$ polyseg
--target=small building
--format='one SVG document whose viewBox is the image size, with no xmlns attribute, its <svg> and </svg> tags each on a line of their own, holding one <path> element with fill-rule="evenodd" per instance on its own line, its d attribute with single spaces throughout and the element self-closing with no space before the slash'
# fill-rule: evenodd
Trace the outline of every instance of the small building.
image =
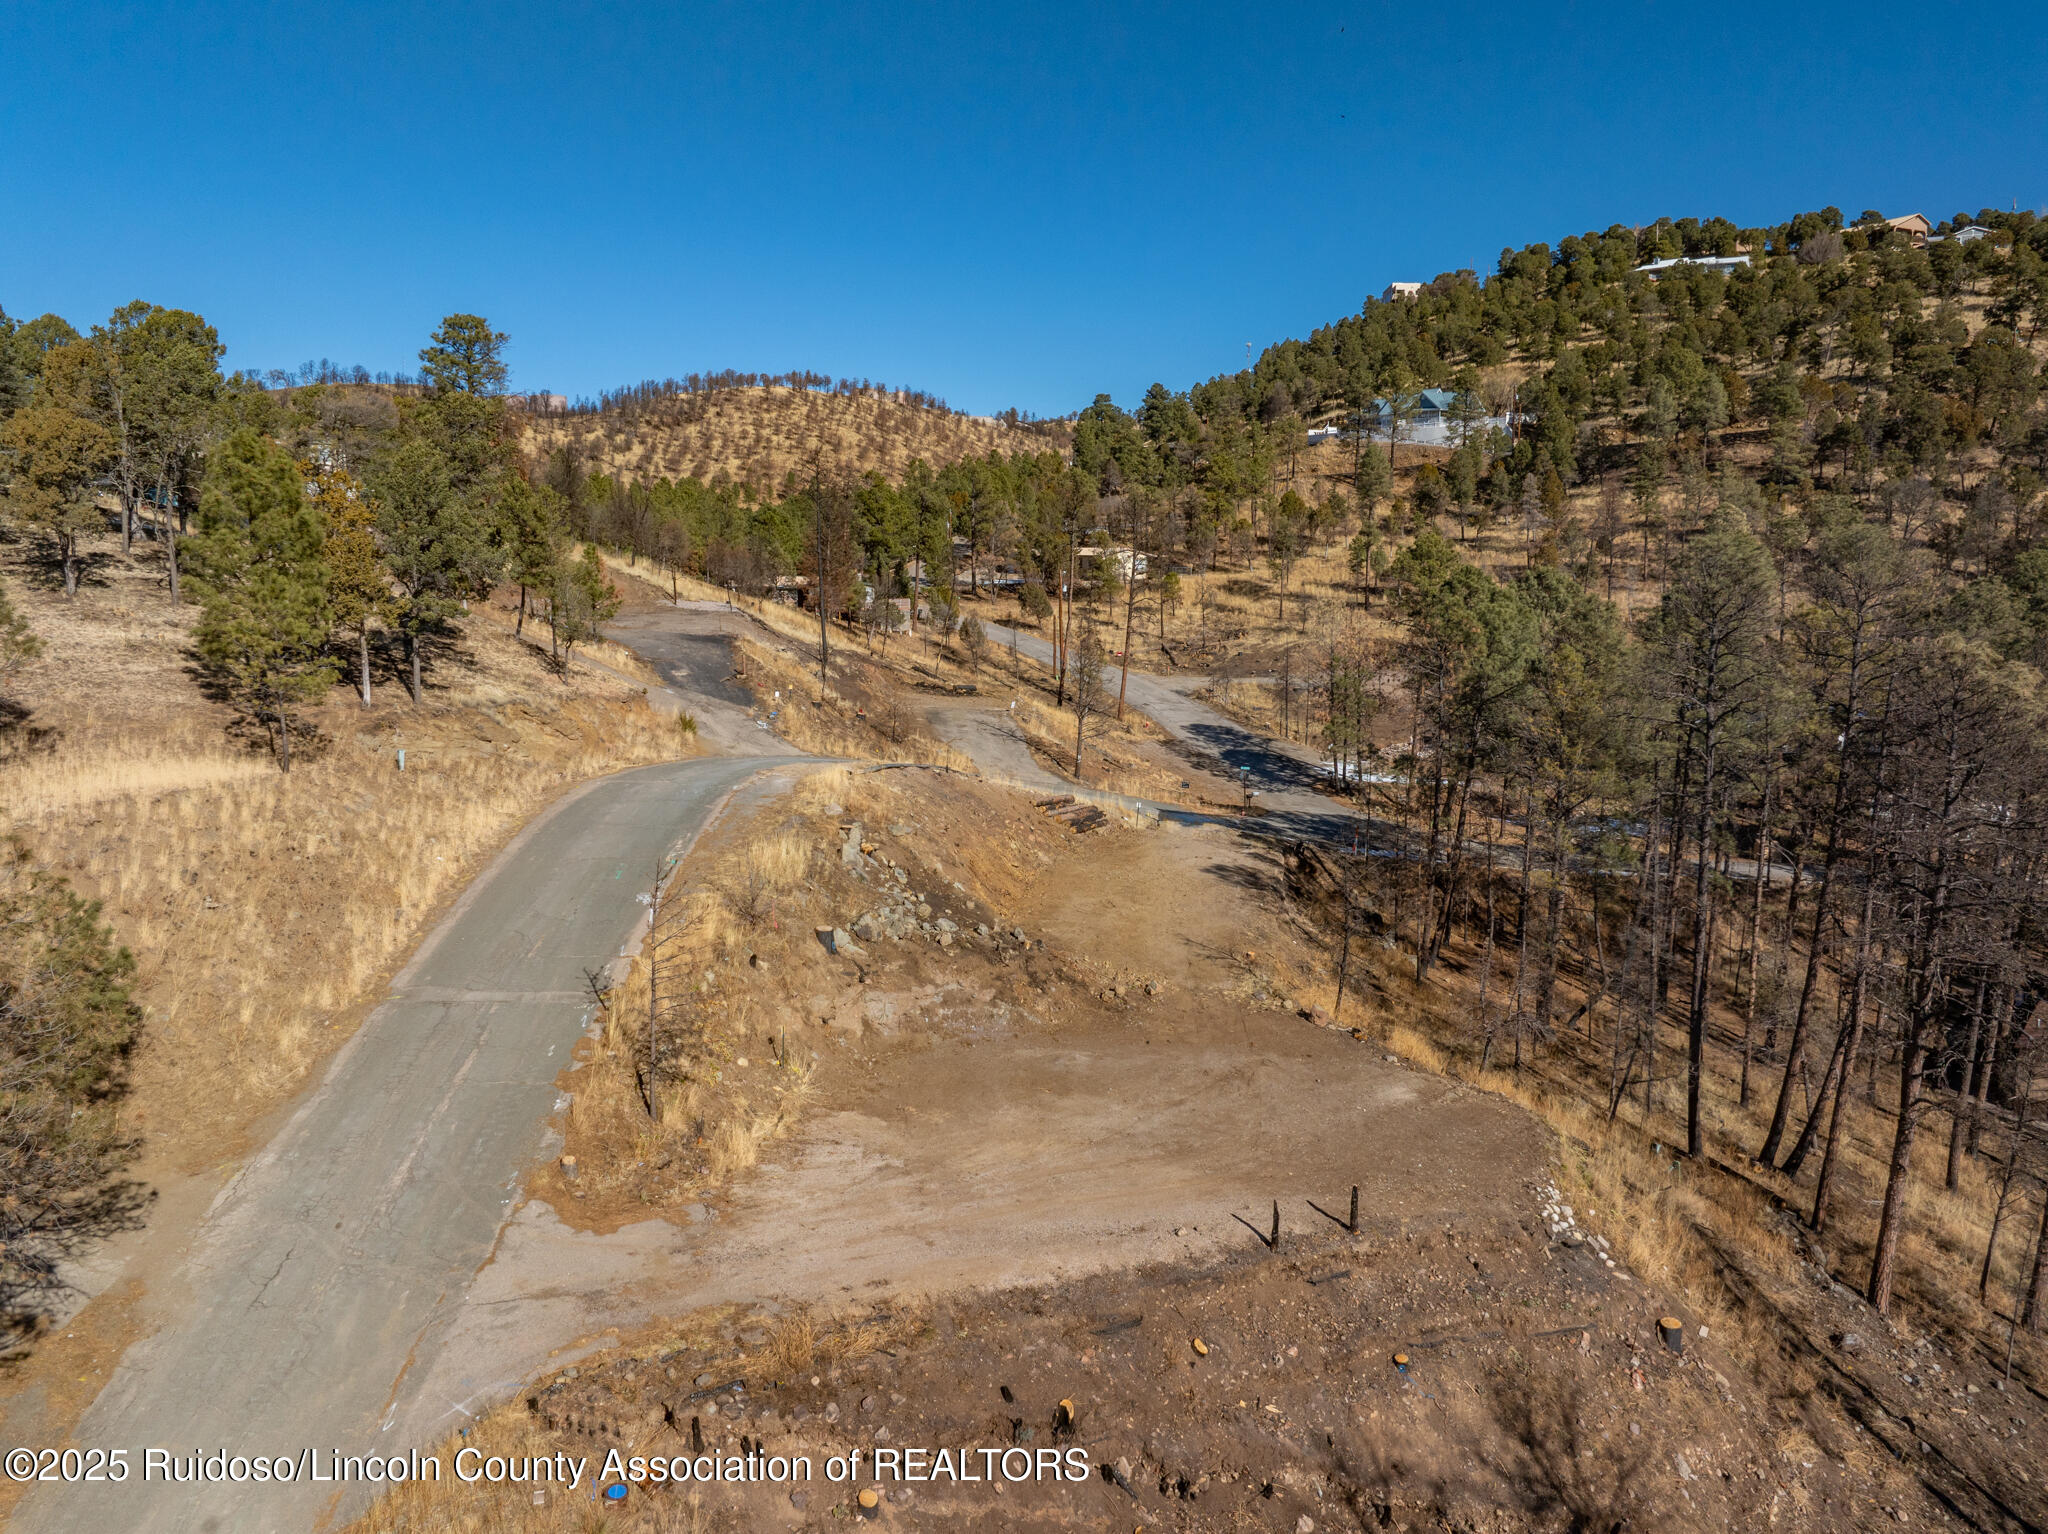
<svg viewBox="0 0 2048 1534">
<path fill-rule="evenodd" d="M 1436 426 L 1448 420 L 1455 409 L 1458 396 L 1456 391 L 1438 388 L 1430 388 L 1417 391 L 1405 421 L 1412 426 Z M 1373 409 L 1383 429 L 1392 417 L 1392 407 L 1386 399 L 1374 399 Z"/>
<path fill-rule="evenodd" d="M 1341 435 L 1341 429 L 1337 424 L 1309 428 L 1306 433 L 1306 442 L 1312 446 L 1322 443 L 1337 441 Z"/>
<path fill-rule="evenodd" d="M 1082 572 L 1091 575 L 1104 563 L 1113 561 L 1119 580 L 1127 584 L 1134 579 L 1144 579 L 1147 572 L 1146 556 L 1129 546 L 1109 545 L 1080 545 L 1075 550 L 1077 563 Z"/>
<path fill-rule="evenodd" d="M 1985 239 L 1995 237 L 1995 231 L 1982 225 L 1971 223 L 1956 229 L 1946 236 L 1936 234 L 1928 236 L 1925 243 L 1930 244 L 1948 241 L 1960 244 L 1970 244 Z"/>
<path fill-rule="evenodd" d="M 1884 220 L 1887 227 L 1904 233 L 1915 246 L 1925 244 L 1933 229 L 1932 222 L 1923 214 L 1916 213 Z"/>
<path fill-rule="evenodd" d="M 1654 281 L 1669 271 L 1681 267 L 1700 267 L 1726 275 L 1751 265 L 1751 256 L 1744 254 L 1727 256 L 1682 256 L 1654 261 L 1637 268 L 1637 272 Z"/>
<path fill-rule="evenodd" d="M 1420 282 L 1402 282 L 1398 281 L 1389 283 L 1381 296 L 1383 302 L 1393 302 L 1400 299 L 1411 299 L 1421 295 L 1426 285 Z"/>
</svg>

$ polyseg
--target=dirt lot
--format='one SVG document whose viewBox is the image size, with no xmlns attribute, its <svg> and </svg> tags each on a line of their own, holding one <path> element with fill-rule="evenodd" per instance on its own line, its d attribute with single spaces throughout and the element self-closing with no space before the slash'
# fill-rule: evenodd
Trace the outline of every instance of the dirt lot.
<svg viewBox="0 0 2048 1534">
<path fill-rule="evenodd" d="M 821 1528 L 850 1515 L 900 1527 L 1220 1529 L 1865 1527 L 1939 1513 L 1884 1441 L 1834 1410 L 1754 1377 L 1747 1345 L 1629 1270 L 1613 1215 L 1570 1193 L 1549 1132 L 1501 1099 L 1405 1066 L 1374 1044 L 1299 1014 L 1313 949 L 1290 904 L 1281 856 L 1220 827 L 1106 828 L 1082 836 L 1051 825 L 1022 798 L 945 775 L 898 773 L 856 779 L 844 802 L 759 803 L 700 850 L 703 880 L 731 879 L 753 847 L 795 834 L 812 848 L 769 923 L 723 930 L 706 970 L 732 1016 L 720 1076 L 756 1103 L 789 1091 L 782 1057 L 804 1072 L 804 1098 L 750 1169 L 721 1180 L 687 1140 L 660 1166 L 643 1138 L 564 1123 L 579 1178 L 546 1168 L 477 1290 L 475 1355 L 530 1383 L 498 1411 L 468 1416 L 490 1379 L 443 1380 L 420 1393 L 463 1410 L 407 1429 L 490 1452 L 652 1455 L 864 1456 L 867 1473 L 849 1481 L 631 1490 L 611 1529 Z M 589 1483 L 536 1504 L 530 1486 L 417 1488 L 379 1502 L 364 1527 L 588 1528 Z M 970 1450 L 1085 1449 L 1085 1480 L 876 1479 L 876 1449 Z M 830 955 L 814 932 L 887 908 L 892 887 L 931 910 L 912 930 Z M 2026 1405 L 1957 1388 L 1992 1439 L 2023 1431 Z M 1682 1353 L 1659 1342 L 1662 1316 L 1683 1323 Z M 1341 1228 L 1360 1188 L 1359 1232 Z"/>
</svg>

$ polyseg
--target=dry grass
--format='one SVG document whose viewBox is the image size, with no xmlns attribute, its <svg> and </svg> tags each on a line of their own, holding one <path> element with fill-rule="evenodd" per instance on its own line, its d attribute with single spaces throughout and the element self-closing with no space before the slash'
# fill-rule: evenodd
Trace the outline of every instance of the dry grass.
<svg viewBox="0 0 2048 1534">
<path fill-rule="evenodd" d="M 138 983 L 149 1014 L 142 1080 L 182 1075 L 214 1105 L 200 1117 L 246 1116 L 295 1086 L 371 988 L 409 950 L 440 903 L 474 874 L 510 831 L 571 781 L 676 755 L 676 733 L 642 704 L 621 702 L 505 721 L 508 747 L 540 736 L 533 754 L 414 737 L 403 774 L 383 742 L 342 740 L 286 777 L 267 763 L 165 741 L 31 761 L 6 794 L 6 820 L 104 902 L 119 936 L 139 957 Z M 148 1116 L 154 1093 L 144 1091 L 140 1112 Z"/>
<path fill-rule="evenodd" d="M 747 991 L 716 983 L 720 966 L 745 974 L 746 936 L 774 922 L 783 897 L 806 881 L 816 841 L 788 824 L 777 827 L 750 826 L 705 865 L 685 864 L 674 873 L 663 906 L 660 931 L 646 933 L 623 974 L 606 994 L 600 1022 L 572 1079 L 566 1127 L 567 1152 L 578 1164 L 576 1183 L 538 1189 L 559 1207 L 566 1198 L 669 1207 L 692 1201 L 707 1187 L 754 1166 L 765 1145 L 791 1130 L 811 1093 L 813 1060 L 761 1045 L 773 1021 Z M 651 1116 L 646 1101 L 651 964 L 661 964 L 660 1057 Z"/>
<path fill-rule="evenodd" d="M 800 749 L 819 756 L 922 763 L 971 772 L 972 760 L 932 735 L 887 674 L 854 658 L 841 664 L 831 693 L 820 688 L 814 666 L 768 643 L 741 638 L 734 647 L 743 675 L 765 707 L 773 711 L 775 731 Z"/>
<path fill-rule="evenodd" d="M 688 753 L 690 742 L 623 683 L 554 675 L 481 608 L 457 652 L 440 660 L 426 705 L 415 708 L 388 684 L 366 712 L 339 688 L 315 710 L 290 775 L 228 732 L 226 712 L 201 696 L 185 668 L 184 645 L 193 610 L 172 608 L 153 592 L 153 569 L 104 556 L 97 583 L 69 604 L 28 580 L 9 581 L 48 649 L 17 686 L 36 744 L 0 759 L 0 829 L 20 832 L 39 856 L 104 904 L 104 916 L 138 959 L 137 994 L 148 1016 L 126 1120 L 156 1152 L 184 1165 L 210 1164 L 232 1150 L 243 1126 L 292 1090 L 359 1020 L 378 985 L 416 944 L 430 921 L 517 827 L 573 781 Z"/>
<path fill-rule="evenodd" d="M 693 477 L 708 484 L 723 482 L 752 487 L 761 494 L 778 493 L 787 474 L 808 475 L 814 467 L 827 476 L 856 477 L 874 469 L 895 480 L 917 457 L 936 467 L 991 452 L 1041 451 L 1060 441 L 987 418 L 966 416 L 872 395 L 842 396 L 776 387 L 727 390 L 663 403 L 629 414 L 532 418 L 524 422 L 528 452 L 540 454 L 571 444 L 593 468 L 634 478 Z"/>
</svg>

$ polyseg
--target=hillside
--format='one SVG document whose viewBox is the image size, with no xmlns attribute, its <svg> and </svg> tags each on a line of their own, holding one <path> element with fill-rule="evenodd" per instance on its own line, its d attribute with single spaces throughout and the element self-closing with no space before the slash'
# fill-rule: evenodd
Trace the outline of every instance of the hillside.
<svg viewBox="0 0 2048 1534">
<path fill-rule="evenodd" d="M 724 482 L 772 493 L 791 474 L 807 478 L 814 467 L 826 477 L 852 477 L 876 470 L 895 480 L 914 459 L 938 468 L 971 457 L 1041 448 L 1066 435 L 1061 427 L 1011 425 L 994 418 L 962 415 L 886 392 L 831 393 L 772 385 L 715 390 L 608 406 L 593 414 L 524 417 L 526 443 L 537 457 L 571 446 L 588 470 L 640 479 L 691 477 L 709 484 Z"/>
</svg>

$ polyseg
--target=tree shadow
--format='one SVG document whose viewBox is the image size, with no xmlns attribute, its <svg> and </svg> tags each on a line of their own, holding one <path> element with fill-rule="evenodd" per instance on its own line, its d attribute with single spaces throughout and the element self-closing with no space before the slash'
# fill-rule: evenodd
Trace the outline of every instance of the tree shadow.
<svg viewBox="0 0 2048 1534">
<path fill-rule="evenodd" d="M 1462 1423 L 1449 1423 L 1435 1442 L 1419 1435 L 1348 1436 L 1332 1446 L 1336 1465 L 1351 1510 L 1368 1527 L 1394 1525 L 1398 1515 L 1427 1509 L 1427 1527 L 1474 1527 L 1473 1515 L 1484 1514 L 1489 1527 L 1503 1516 L 1511 1527 L 1593 1534 L 1663 1527 L 1663 1494 L 1649 1468 L 1649 1447 L 1633 1438 L 1601 1439 L 1586 1427 L 1600 1413 L 1586 1403 L 1578 1382 L 1567 1374 L 1525 1370 L 1502 1376 Z M 1483 1441 L 1483 1452 L 1475 1452 L 1474 1437 Z M 1465 1468 L 1447 1473 L 1444 1467 L 1456 1463 Z"/>
<path fill-rule="evenodd" d="M 63 732 L 55 726 L 42 726 L 34 723 L 34 710 L 14 699 L 0 695 L 0 762 L 53 751 Z"/>
<path fill-rule="evenodd" d="M 82 1292 L 62 1275 L 65 1264 L 113 1236 L 141 1228 L 157 1197 L 155 1190 L 133 1180 L 120 1179 L 52 1207 L 24 1233 L 12 1233 L 4 1265 L 0 1265 L 0 1379 L 27 1361 L 45 1330 L 49 1309 L 58 1298 Z"/>
<path fill-rule="evenodd" d="M 251 701 L 238 695 L 218 671 L 206 665 L 195 649 L 186 649 L 184 670 L 204 698 L 225 708 L 230 715 L 223 733 L 245 751 L 278 760 L 278 744 L 275 723 L 266 720 Z M 315 761 L 333 745 L 333 739 L 299 709 L 288 705 L 284 711 L 289 724 L 292 759 L 294 763 Z"/>
</svg>

